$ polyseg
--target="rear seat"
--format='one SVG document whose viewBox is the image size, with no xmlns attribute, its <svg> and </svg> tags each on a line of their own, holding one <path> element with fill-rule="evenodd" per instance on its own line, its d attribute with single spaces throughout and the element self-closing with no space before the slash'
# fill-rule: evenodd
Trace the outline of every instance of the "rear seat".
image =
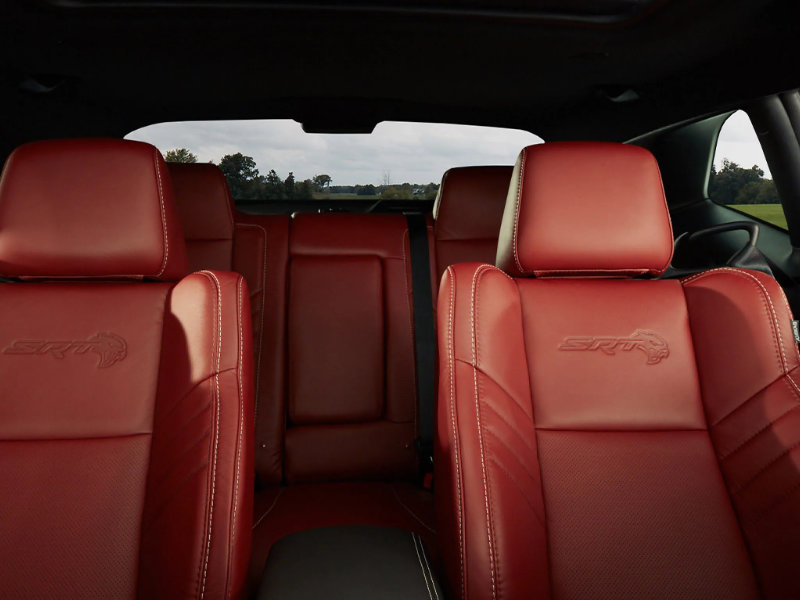
<svg viewBox="0 0 800 600">
<path fill-rule="evenodd" d="M 251 294 L 256 379 L 256 469 L 260 490 L 256 495 L 252 577 L 258 579 L 273 541 L 297 530 L 333 525 L 368 524 L 395 527 L 417 532 L 432 549 L 434 532 L 431 494 L 415 485 L 418 460 L 413 446 L 416 435 L 416 403 L 411 286 L 407 223 L 403 215 L 301 214 L 293 218 L 236 214 L 221 172 L 211 165 L 170 165 L 192 267 L 199 268 L 207 261 L 239 272 L 247 278 Z"/>
<path fill-rule="evenodd" d="M 444 174 L 433 210 L 435 247 L 437 271 L 437 283 L 449 265 L 464 262 L 479 262 L 494 264 L 499 231 L 513 168 L 512 166 L 453 167 Z"/>
<path fill-rule="evenodd" d="M 407 221 L 402 215 L 298 214 L 294 218 L 236 213 L 223 175 L 216 166 L 171 164 L 170 168 L 192 268 L 210 267 L 236 270 L 248 279 L 251 297 L 256 375 L 256 469 L 259 486 L 255 501 L 252 579 L 257 581 L 272 543 L 289 534 L 304 529 L 337 525 L 368 524 L 401 528 L 420 534 L 431 550 L 435 548 L 431 494 L 415 485 L 419 463 L 413 445 L 417 429 L 411 271 Z M 435 291 L 441 273 L 450 263 L 477 260 L 492 261 L 512 167 L 469 167 L 447 171 L 436 204 L 437 220 L 429 235 Z"/>
</svg>

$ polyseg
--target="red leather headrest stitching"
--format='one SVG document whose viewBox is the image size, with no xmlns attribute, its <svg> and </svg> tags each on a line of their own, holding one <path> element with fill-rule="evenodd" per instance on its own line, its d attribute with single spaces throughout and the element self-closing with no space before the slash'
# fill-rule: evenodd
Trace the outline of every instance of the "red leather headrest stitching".
<svg viewBox="0 0 800 600">
<path fill-rule="evenodd" d="M 562 142 L 530 146 L 522 151 L 514 168 L 498 244 L 496 265 L 514 276 L 560 277 L 589 276 L 629 277 L 643 275 L 659 276 L 671 262 L 673 246 L 672 229 L 657 162 L 650 152 L 640 147 L 622 144 L 590 142 Z"/>
<path fill-rule="evenodd" d="M 123 278 L 173 280 L 181 278 L 187 271 L 184 241 L 173 203 L 173 193 L 166 165 L 157 149 L 148 144 L 116 139 L 70 139 L 29 143 L 17 148 L 8 159 L 0 179 L 0 274 L 12 277 L 83 278 Z"/>
<path fill-rule="evenodd" d="M 433 210 L 435 222 L 435 235 L 437 240 L 492 240 L 497 239 L 513 167 L 509 166 L 478 166 L 451 168 L 444 174 Z"/>
</svg>

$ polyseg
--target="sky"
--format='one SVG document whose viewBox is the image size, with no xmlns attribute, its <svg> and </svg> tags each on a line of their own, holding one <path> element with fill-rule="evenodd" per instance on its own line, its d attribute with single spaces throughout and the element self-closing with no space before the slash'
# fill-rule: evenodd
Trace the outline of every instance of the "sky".
<svg viewBox="0 0 800 600">
<path fill-rule="evenodd" d="M 723 159 L 727 158 L 745 168 L 749 168 L 757 164 L 765 173 L 765 177 L 771 177 L 768 166 L 756 134 L 747 114 L 742 111 L 737 111 L 726 121 L 721 130 L 714 159 L 714 163 L 718 170 L 721 166 Z"/>
<path fill-rule="evenodd" d="M 446 170 L 454 166 L 513 164 L 523 146 L 542 142 L 541 137 L 519 130 L 459 125 L 382 122 L 378 124 L 372 134 L 305 134 L 299 123 L 291 120 L 255 120 L 251 121 L 206 121 L 166 123 L 148 126 L 130 133 L 125 138 L 149 142 L 163 151 L 186 146 L 201 162 L 218 161 L 223 155 L 239 152 L 253 157 L 262 176 L 272 168 L 284 179 L 291 170 L 298 181 L 323 173 L 331 175 L 333 185 L 382 184 L 387 176 L 390 183 L 438 183 Z"/>
<path fill-rule="evenodd" d="M 165 123 L 148 126 L 130 133 L 125 137 L 152 143 L 163 151 L 186 146 L 201 162 L 218 161 L 223 155 L 241 152 L 254 158 L 262 176 L 272 168 L 284 179 L 291 170 L 298 181 L 323 173 L 330 174 L 333 185 L 376 184 L 408 182 L 422 184 L 440 181 L 442 174 L 450 167 L 474 165 L 513 164 L 520 149 L 526 145 L 542 142 L 541 138 L 521 130 L 446 124 L 384 122 L 377 125 L 372 134 L 305 134 L 298 122 L 290 120 L 254 120 L 250 121 L 204 121 Z M 719 169 L 724 157 L 746 168 L 757 165 L 770 175 L 760 144 L 746 113 L 738 111 L 727 120 L 721 131 L 714 162 Z"/>
</svg>

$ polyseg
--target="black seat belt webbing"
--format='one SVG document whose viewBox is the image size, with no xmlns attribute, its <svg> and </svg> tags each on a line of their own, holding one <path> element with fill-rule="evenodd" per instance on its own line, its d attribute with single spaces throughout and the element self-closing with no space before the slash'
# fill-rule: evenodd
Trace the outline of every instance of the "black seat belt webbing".
<svg viewBox="0 0 800 600">
<path fill-rule="evenodd" d="M 419 423 L 419 437 L 417 441 L 417 447 L 422 463 L 423 474 L 432 471 L 433 434 L 434 422 L 434 405 L 435 333 L 427 221 L 425 215 L 417 213 L 406 214 L 408 225 L 411 263 L 417 391 Z"/>
</svg>

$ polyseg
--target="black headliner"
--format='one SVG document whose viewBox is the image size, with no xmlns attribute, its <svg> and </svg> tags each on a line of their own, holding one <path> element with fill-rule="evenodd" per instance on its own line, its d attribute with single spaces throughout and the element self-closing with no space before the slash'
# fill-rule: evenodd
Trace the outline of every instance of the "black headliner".
<svg viewBox="0 0 800 600">
<path fill-rule="evenodd" d="M 668 0 L 619 19 L 576 18 L 568 21 L 543 11 L 519 9 L 527 0 L 503 4 L 518 7 L 495 13 L 489 1 L 465 2 L 470 10 L 452 10 L 455 0 L 429 4 L 404 1 L 330 5 L 241 3 L 223 9 L 199 2 L 82 7 L 79 2 L 44 3 L 19 0 L 1 4 L 0 133 L 3 149 L 31 139 L 83 135 L 121 135 L 149 123 L 176 120 L 247 118 L 296 118 L 310 130 L 368 130 L 380 120 L 434 121 L 506 126 L 528 129 L 547 139 L 583 138 L 624 140 L 668 124 L 733 107 L 748 99 L 800 86 L 800 71 L 796 67 L 800 10 L 796 0 Z M 634 102 L 614 103 L 608 98 L 631 87 L 640 97 Z"/>
</svg>

